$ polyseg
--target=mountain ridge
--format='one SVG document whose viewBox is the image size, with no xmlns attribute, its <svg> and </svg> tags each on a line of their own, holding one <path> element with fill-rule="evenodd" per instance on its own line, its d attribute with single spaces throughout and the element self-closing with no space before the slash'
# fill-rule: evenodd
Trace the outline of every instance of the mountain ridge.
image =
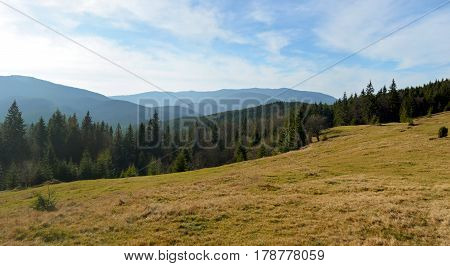
<svg viewBox="0 0 450 266">
<path fill-rule="evenodd" d="M 149 108 L 125 101 L 113 99 L 101 94 L 84 89 L 67 86 L 31 77 L 15 75 L 9 76 L 0 76 L 0 119 L 3 119 L 13 101 L 17 102 L 23 114 L 24 120 L 28 123 L 36 122 L 42 116 L 46 121 L 57 109 L 67 115 L 75 114 L 79 117 L 83 116 L 89 111 L 93 119 L 98 122 L 102 121 L 112 124 L 135 124 L 147 120 L 152 113 L 156 111 L 169 119 L 185 115 L 188 111 L 184 108 L 176 107 L 165 107 Z"/>
<path fill-rule="evenodd" d="M 24 120 L 28 123 L 35 122 L 42 116 L 46 121 L 57 109 L 67 115 L 75 114 L 79 117 L 83 116 L 89 111 L 96 122 L 104 121 L 110 124 L 136 124 L 148 120 L 149 116 L 156 111 L 161 114 L 162 120 L 168 120 L 188 115 L 208 115 L 221 112 L 241 109 L 277 101 L 297 101 L 311 103 L 321 102 L 330 104 L 337 100 L 333 97 L 322 93 L 306 91 L 299 91 L 285 88 L 277 89 L 262 88 L 224 89 L 213 91 L 201 91 L 161 92 L 155 91 L 136 94 L 110 97 L 85 89 L 68 86 L 32 77 L 16 75 L 0 76 L 0 117 L 3 118 L 6 114 L 9 107 L 14 100 L 18 103 L 24 115 Z M 217 108 L 208 108 L 204 105 L 216 105 Z"/>
</svg>

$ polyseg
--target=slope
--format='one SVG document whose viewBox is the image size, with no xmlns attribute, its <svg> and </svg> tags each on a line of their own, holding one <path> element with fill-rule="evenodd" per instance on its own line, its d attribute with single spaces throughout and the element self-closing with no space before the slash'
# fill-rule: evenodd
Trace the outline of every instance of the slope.
<svg viewBox="0 0 450 266">
<path fill-rule="evenodd" d="M 353 126 L 332 128 L 327 132 L 328 140 L 315 143 L 304 149 L 272 157 L 214 168 L 168 175 L 109 180 L 83 181 L 49 186 L 57 193 L 58 210 L 53 212 L 39 212 L 29 208 L 36 192 L 46 191 L 47 187 L 33 188 L 20 191 L 0 192 L 0 244 L 7 245 L 242 245 L 450 245 L 450 167 L 447 156 L 450 151 L 450 138 L 436 139 L 438 127 L 450 124 L 450 111 L 428 118 L 419 118 L 413 128 L 399 122 L 380 126 Z"/>
</svg>

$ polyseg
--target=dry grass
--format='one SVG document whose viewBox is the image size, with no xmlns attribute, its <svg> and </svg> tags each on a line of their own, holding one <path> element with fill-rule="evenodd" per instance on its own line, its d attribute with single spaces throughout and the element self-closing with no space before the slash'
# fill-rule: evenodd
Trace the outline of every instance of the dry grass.
<svg viewBox="0 0 450 266">
<path fill-rule="evenodd" d="M 53 212 L 37 212 L 30 207 L 36 192 L 45 191 L 45 187 L 0 193 L 0 244 L 7 245 L 450 245 L 450 138 L 436 139 L 439 126 L 450 125 L 450 112 L 431 117 L 416 120 L 417 126 L 409 127 L 404 124 L 390 124 L 383 126 L 340 127 L 329 130 L 327 141 L 316 143 L 305 149 L 277 156 L 220 167 L 178 174 L 110 180 L 85 181 L 53 185 L 50 188 L 57 192 L 58 210 Z"/>
</svg>

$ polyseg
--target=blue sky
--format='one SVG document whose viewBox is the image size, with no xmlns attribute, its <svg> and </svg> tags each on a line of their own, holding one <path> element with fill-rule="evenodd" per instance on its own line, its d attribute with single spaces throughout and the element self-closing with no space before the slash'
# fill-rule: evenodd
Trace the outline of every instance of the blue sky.
<svg viewBox="0 0 450 266">
<path fill-rule="evenodd" d="M 258 87 L 271 88 L 290 87 L 343 57 L 385 35 L 439 5 L 444 0 L 414 1 L 391 0 L 341 1 L 193 1 L 185 0 L 151 1 L 85 0 L 77 1 L 61 0 L 29 1 L 23 0 L 5 1 L 10 4 L 114 61 L 168 91 L 199 90 Z M 371 80 L 378 89 L 395 78 L 400 86 L 415 85 L 450 76 L 450 4 L 402 31 L 368 49 L 347 61 L 303 84 L 295 89 L 324 92 L 339 97 L 344 92 L 358 92 Z M 0 4 L 0 26 L 2 37 L 0 44 L 0 75 L 27 75 L 87 89 L 109 95 L 127 94 L 158 90 L 56 35 Z"/>
</svg>

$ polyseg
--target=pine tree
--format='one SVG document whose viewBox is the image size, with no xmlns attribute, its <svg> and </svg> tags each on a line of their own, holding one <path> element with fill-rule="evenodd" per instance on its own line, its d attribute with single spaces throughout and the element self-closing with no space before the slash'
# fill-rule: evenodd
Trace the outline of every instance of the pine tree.
<svg viewBox="0 0 450 266">
<path fill-rule="evenodd" d="M 183 172 L 187 170 L 188 168 L 188 164 L 186 156 L 186 152 L 185 149 L 183 149 L 179 151 L 177 156 L 173 164 L 172 168 L 174 172 Z"/>
<path fill-rule="evenodd" d="M 147 148 L 146 133 L 146 128 L 144 124 L 145 123 L 140 123 L 138 131 L 138 138 L 137 143 L 138 141 L 138 147 L 141 149 Z"/>
<path fill-rule="evenodd" d="M 362 109 L 362 115 L 363 123 L 366 124 L 370 123 L 372 121 L 372 117 L 376 114 L 376 105 L 373 84 L 372 86 L 371 80 L 365 89 L 365 93 L 361 95 L 361 99 L 360 99 L 362 103 L 361 105 Z"/>
<path fill-rule="evenodd" d="M 393 79 L 391 84 L 389 88 L 389 112 L 390 114 L 389 121 L 398 122 L 400 121 L 399 117 L 400 105 L 400 98 L 399 94 L 397 90 L 397 86 L 394 79 Z"/>
<path fill-rule="evenodd" d="M 45 156 L 46 151 L 48 143 L 48 133 L 47 128 L 44 121 L 42 117 L 41 117 L 34 127 L 33 127 L 31 135 L 32 139 L 32 145 L 33 157 L 36 158 L 41 158 Z"/>
<path fill-rule="evenodd" d="M 6 173 L 5 178 L 6 187 L 9 189 L 13 189 L 19 187 L 20 183 L 20 178 L 21 176 L 20 169 L 15 162 L 12 162 L 9 167 Z"/>
<path fill-rule="evenodd" d="M 55 169 L 54 175 L 56 179 L 61 181 L 68 182 L 76 180 L 78 177 L 77 169 L 71 161 L 67 162 L 67 161 L 62 160 L 57 162 L 56 167 L 56 171 Z M 95 176 L 90 177 L 93 178 L 97 176 Z"/>
<path fill-rule="evenodd" d="M 48 158 L 48 151 L 44 156 L 39 162 L 37 168 L 34 179 L 33 184 L 36 185 L 44 183 L 46 181 L 52 180 L 54 178 L 53 173 L 52 167 L 50 165 Z"/>
<path fill-rule="evenodd" d="M 160 152 L 160 122 L 159 117 L 157 112 L 155 111 L 153 115 L 153 118 L 149 120 L 147 128 L 148 134 L 148 143 L 150 150 L 151 154 L 155 156 Z"/>
<path fill-rule="evenodd" d="M 106 178 L 113 177 L 113 165 L 112 158 L 111 154 L 109 150 L 104 150 L 104 151 L 100 153 L 97 159 L 96 164 L 95 170 L 96 174 L 99 178 Z"/>
<path fill-rule="evenodd" d="M 128 165 L 133 164 L 136 162 L 136 155 L 137 147 L 133 128 L 130 124 L 129 126 L 123 140 L 123 155 L 126 161 L 127 166 Z"/>
<path fill-rule="evenodd" d="M 160 160 L 156 159 L 152 159 L 148 165 L 147 168 L 147 175 L 157 175 L 162 173 L 162 165 Z"/>
<path fill-rule="evenodd" d="M 67 157 L 75 162 L 80 162 L 83 149 L 83 145 L 82 140 L 81 133 L 76 115 L 77 114 L 74 114 L 68 118 L 68 127 L 67 142 L 66 140 L 67 145 L 66 147 L 67 153 Z"/>
<path fill-rule="evenodd" d="M 304 114 L 301 109 L 297 113 L 295 120 L 295 128 L 297 136 L 297 143 L 296 148 L 299 148 L 307 145 L 307 136 L 306 131 L 303 124 Z"/>
<path fill-rule="evenodd" d="M 120 172 L 125 168 L 126 164 L 124 154 L 123 142 L 122 131 L 120 124 L 118 124 L 114 134 L 113 142 L 112 147 L 112 159 L 114 170 L 114 176 L 119 176 Z"/>
<path fill-rule="evenodd" d="M 143 174 L 144 175 L 146 173 L 145 168 L 147 166 L 148 162 L 148 157 L 146 153 L 144 151 L 140 150 L 138 153 L 137 163 L 136 167 L 137 166 L 139 174 Z"/>
<path fill-rule="evenodd" d="M 409 94 L 404 97 L 400 108 L 400 112 L 399 116 L 400 118 L 400 122 L 405 123 L 410 122 L 413 116 L 413 101 L 414 101 L 411 95 Z"/>
<path fill-rule="evenodd" d="M 2 151 L 5 155 L 4 159 L 7 163 L 11 162 L 15 162 L 19 163 L 26 159 L 28 150 L 27 142 L 25 138 L 25 126 L 23 117 L 15 100 L 9 109 L 3 124 L 3 128 L 2 132 L 3 136 L 3 144 Z"/>
<path fill-rule="evenodd" d="M 90 155 L 88 150 L 85 150 L 83 153 L 82 158 L 80 162 L 79 171 L 79 178 L 82 179 L 87 180 L 85 179 L 90 179 L 94 178 L 95 172 L 95 166 Z"/>
<path fill-rule="evenodd" d="M 89 112 L 88 111 L 83 119 L 81 127 L 81 137 L 83 145 L 83 150 L 88 150 L 91 155 L 94 156 L 96 155 L 96 147 L 95 142 L 96 144 L 95 135 L 95 127 L 92 121 L 92 119 Z"/>
<path fill-rule="evenodd" d="M 240 143 L 236 146 L 236 148 L 234 154 L 234 161 L 237 162 L 246 161 L 247 159 L 247 151 L 244 146 Z"/>
<path fill-rule="evenodd" d="M 64 115 L 58 110 L 52 115 L 53 116 L 49 119 L 48 126 L 48 133 L 49 141 L 52 146 L 56 156 L 56 158 L 60 159 L 64 159 L 66 154 L 66 142 L 67 134 L 66 119 Z"/>
<path fill-rule="evenodd" d="M 258 158 L 262 158 L 267 156 L 268 155 L 267 152 L 266 146 L 263 144 L 262 144 L 259 149 L 258 152 Z"/>
<path fill-rule="evenodd" d="M 252 145 L 255 146 L 259 144 L 260 144 L 261 140 L 261 136 L 259 128 L 256 125 L 255 128 L 253 136 Z"/>
<path fill-rule="evenodd" d="M 170 130 L 170 126 L 168 125 L 166 125 L 163 133 L 163 137 L 162 142 L 163 146 L 165 149 L 170 148 L 172 143 Z"/>
<path fill-rule="evenodd" d="M 134 177 L 138 176 L 138 172 L 134 164 L 132 164 L 123 172 L 122 172 L 121 176 L 122 178 L 129 177 Z"/>
</svg>

